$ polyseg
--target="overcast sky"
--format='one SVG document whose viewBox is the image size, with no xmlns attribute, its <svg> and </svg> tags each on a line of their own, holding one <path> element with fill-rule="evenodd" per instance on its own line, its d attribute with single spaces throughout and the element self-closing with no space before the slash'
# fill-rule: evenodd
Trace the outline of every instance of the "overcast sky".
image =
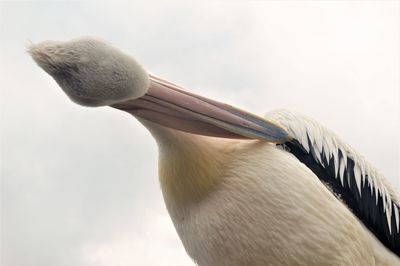
<svg viewBox="0 0 400 266">
<path fill-rule="evenodd" d="M 29 41 L 66 40 L 84 35 L 92 35 L 108 40 L 136 58 L 149 71 L 176 82 L 197 93 L 223 101 L 260 114 L 279 107 L 283 107 L 299 111 L 315 118 L 333 130 L 365 156 L 398 187 L 400 174 L 399 117 L 400 107 L 400 1 L 310 1 L 306 2 L 294 1 L 223 1 L 215 2 L 173 1 L 87 2 L 83 1 L 29 2 L 0 1 L 0 77 L 1 213 L 1 264 L 9 265 L 193 265 L 182 246 L 165 209 L 158 183 L 156 144 L 145 128 L 129 115 L 110 108 L 84 108 L 71 102 L 52 79 L 33 62 L 25 52 L 25 46 Z"/>
</svg>

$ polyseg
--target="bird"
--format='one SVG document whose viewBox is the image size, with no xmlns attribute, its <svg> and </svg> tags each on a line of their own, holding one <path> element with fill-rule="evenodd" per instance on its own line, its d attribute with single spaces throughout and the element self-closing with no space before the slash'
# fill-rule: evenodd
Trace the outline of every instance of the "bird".
<svg viewBox="0 0 400 266">
<path fill-rule="evenodd" d="M 286 109 L 272 110 L 262 117 L 224 103 L 194 94 L 171 82 L 148 72 L 134 59 L 108 42 L 92 37 L 81 37 L 67 41 L 46 41 L 31 45 L 26 49 L 38 66 L 50 75 L 73 102 L 87 107 L 108 106 L 131 114 L 148 129 L 157 142 L 159 153 L 159 181 L 166 207 L 186 251 L 196 264 L 210 266 L 241 265 L 400 265 L 400 230 L 399 222 L 400 194 L 392 184 L 365 158 L 333 132 L 310 117 Z"/>
</svg>

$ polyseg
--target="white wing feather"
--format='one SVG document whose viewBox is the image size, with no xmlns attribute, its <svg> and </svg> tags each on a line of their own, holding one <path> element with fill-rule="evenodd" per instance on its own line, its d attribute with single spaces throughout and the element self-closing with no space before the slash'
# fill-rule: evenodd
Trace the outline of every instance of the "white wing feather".
<svg viewBox="0 0 400 266">
<path fill-rule="evenodd" d="M 377 169 L 370 164 L 364 157 L 339 138 L 331 131 L 312 119 L 303 115 L 290 111 L 281 109 L 267 113 L 266 118 L 274 121 L 287 128 L 290 133 L 308 152 L 310 151 L 315 160 L 324 167 L 321 156 L 322 152 L 328 160 L 333 157 L 334 160 L 335 178 L 339 178 L 342 185 L 346 178 L 344 171 L 348 168 L 347 161 L 339 157 L 339 150 L 345 158 L 351 158 L 354 162 L 354 167 L 353 171 L 357 186 L 361 196 L 361 187 L 365 182 L 366 177 L 371 187 L 371 195 L 373 190 L 372 185 L 376 193 L 376 203 L 378 203 L 378 194 L 383 198 L 383 209 L 386 214 L 389 228 L 391 231 L 391 225 L 390 220 L 392 215 L 394 215 L 397 232 L 399 232 L 399 218 L 400 194 Z M 393 212 L 392 208 L 392 203 L 395 204 Z"/>
</svg>

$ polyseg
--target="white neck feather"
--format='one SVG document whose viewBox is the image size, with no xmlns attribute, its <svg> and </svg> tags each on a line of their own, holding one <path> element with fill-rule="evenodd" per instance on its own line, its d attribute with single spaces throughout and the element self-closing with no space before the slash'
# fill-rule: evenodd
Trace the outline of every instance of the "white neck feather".
<svg viewBox="0 0 400 266">
<path fill-rule="evenodd" d="M 219 181 L 219 177 L 223 176 L 224 167 L 230 154 L 235 148 L 239 142 L 235 140 L 225 140 L 191 134 L 167 128 L 140 118 L 139 121 L 146 126 L 158 143 L 159 151 L 159 175 L 160 183 L 166 205 L 171 214 L 181 216 L 186 209 L 200 201 L 214 190 Z"/>
</svg>

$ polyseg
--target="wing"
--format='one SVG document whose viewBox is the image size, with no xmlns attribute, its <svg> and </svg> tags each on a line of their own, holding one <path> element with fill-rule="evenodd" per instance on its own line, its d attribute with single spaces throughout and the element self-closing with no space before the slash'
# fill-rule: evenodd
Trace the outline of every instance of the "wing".
<svg viewBox="0 0 400 266">
<path fill-rule="evenodd" d="M 289 142 L 278 145 L 294 155 L 317 175 L 320 180 L 344 203 L 385 246 L 400 257 L 400 241 L 399 222 L 400 194 L 377 169 L 372 166 L 365 158 L 341 140 L 332 132 L 314 120 L 296 113 L 285 110 L 277 110 L 266 114 L 266 118 L 273 120 L 286 127 L 294 139 Z"/>
</svg>

